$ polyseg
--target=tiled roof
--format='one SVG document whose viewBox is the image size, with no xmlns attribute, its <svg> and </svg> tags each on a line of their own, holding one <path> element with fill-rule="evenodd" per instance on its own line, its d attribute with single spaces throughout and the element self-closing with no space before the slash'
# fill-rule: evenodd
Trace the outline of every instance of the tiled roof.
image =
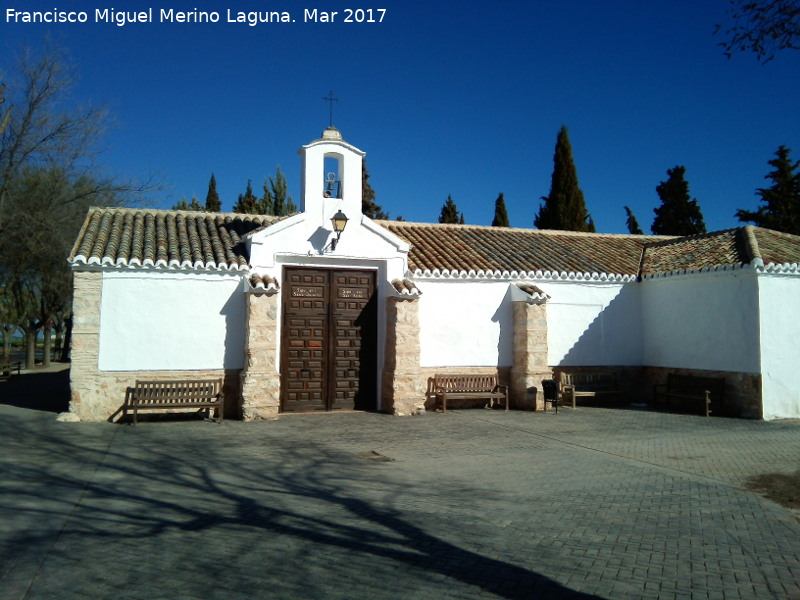
<svg viewBox="0 0 800 600">
<path fill-rule="evenodd" d="M 792 265 L 795 272 L 800 264 L 800 237 L 751 226 L 687 237 L 593 234 L 562 231 L 381 221 L 380 224 L 413 246 L 409 254 L 409 269 L 416 275 L 438 272 L 528 273 L 532 272 L 594 274 L 626 276 L 650 276 L 678 271 L 738 267 L 751 264 L 754 259 L 761 258 L 765 265 Z"/>
<path fill-rule="evenodd" d="M 119 208 L 91 208 L 69 258 L 73 265 L 144 266 L 175 268 L 237 270 L 248 268 L 248 259 L 242 239 L 247 233 L 278 220 L 273 216 Z"/>
<path fill-rule="evenodd" d="M 473 273 L 524 278 L 536 273 L 632 278 L 639 276 L 652 276 L 680 271 L 736 267 L 762 261 L 766 268 L 782 271 L 800 272 L 800 237 L 750 226 L 682 238 L 658 236 L 595 234 L 515 228 L 378 221 L 380 225 L 410 244 L 409 271 L 415 277 L 441 274 L 458 275 Z M 248 270 L 248 258 L 243 239 L 245 235 L 280 220 L 273 216 L 122 208 L 91 208 L 69 258 L 73 265 L 133 266 L 214 270 Z M 401 281 L 394 285 L 399 294 L 414 294 L 412 282 Z M 268 278 L 252 285 L 271 289 Z"/>
<path fill-rule="evenodd" d="M 653 240 L 654 236 L 614 235 L 496 227 L 414 223 L 381 221 L 381 225 L 413 246 L 409 254 L 409 270 L 419 273 L 438 271 L 460 272 L 479 271 L 492 273 L 515 272 L 591 273 L 637 276 L 644 245 Z"/>
<path fill-rule="evenodd" d="M 642 275 L 645 276 L 676 271 L 689 270 L 711 269 L 716 267 L 749 264 L 752 258 L 747 246 L 743 228 L 726 230 L 703 235 L 678 238 L 654 243 L 648 246 L 642 261 Z"/>
<path fill-rule="evenodd" d="M 758 254 L 759 254 L 765 265 L 775 264 L 773 265 L 800 264 L 800 236 L 788 234 L 766 229 L 748 226 L 746 229 L 751 230 L 756 241 Z"/>
<path fill-rule="evenodd" d="M 702 235 L 679 238 L 650 244 L 646 249 L 642 263 L 642 277 L 678 271 L 689 271 L 718 269 L 751 264 L 752 260 L 761 259 L 765 265 L 771 264 L 800 264 L 800 237 L 751 226 L 720 231 Z"/>
</svg>

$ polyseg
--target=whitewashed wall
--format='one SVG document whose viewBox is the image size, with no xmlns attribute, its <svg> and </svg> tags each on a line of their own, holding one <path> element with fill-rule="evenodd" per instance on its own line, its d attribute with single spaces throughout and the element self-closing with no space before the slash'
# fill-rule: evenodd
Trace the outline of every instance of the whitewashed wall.
<svg viewBox="0 0 800 600">
<path fill-rule="evenodd" d="M 641 364 L 642 349 L 640 296 L 637 283 L 544 282 L 536 284 L 551 297 L 547 304 L 549 349 L 548 361 L 551 366 L 624 366 Z"/>
<path fill-rule="evenodd" d="M 371 266 L 378 263 L 386 265 L 386 276 L 389 281 L 403 277 L 406 271 L 408 244 L 395 236 L 386 229 L 360 214 L 350 220 L 342 234 L 335 250 L 331 250 L 329 244 L 335 238 L 330 221 L 326 219 L 316 219 L 304 214 L 298 214 L 252 235 L 247 242 L 253 271 L 272 275 L 277 278 L 281 277 L 279 266 L 292 264 L 336 268 L 347 265 L 357 268 L 362 264 Z"/>
<path fill-rule="evenodd" d="M 125 272 L 108 272 L 103 275 L 100 324 L 99 370 L 104 371 L 155 370 L 238 369 L 244 365 L 244 298 L 241 275 Z"/>
<path fill-rule="evenodd" d="M 417 284 L 423 293 L 419 303 L 420 345 L 421 367 L 458 366 L 512 366 L 513 322 L 508 282 L 486 282 L 450 280 L 442 281 L 418 280 Z"/>
<path fill-rule="evenodd" d="M 800 277 L 761 275 L 759 279 L 759 287 L 761 330 L 763 417 L 764 419 L 789 418 L 800 418 L 800 318 Z"/>
<path fill-rule="evenodd" d="M 644 334 L 644 362 L 647 366 L 757 373 L 760 369 L 759 329 L 757 280 L 754 272 L 749 269 L 716 273 L 680 275 L 646 280 L 641 283 L 643 328 Z"/>
<path fill-rule="evenodd" d="M 421 363 L 424 367 L 447 366 L 511 366 L 513 362 L 513 321 L 509 288 L 512 283 L 449 280 L 435 281 L 417 280 L 423 293 L 420 303 L 420 329 Z M 547 302 L 549 365 L 641 365 L 641 327 L 639 298 L 635 283 L 535 282 L 551 299 Z"/>
</svg>

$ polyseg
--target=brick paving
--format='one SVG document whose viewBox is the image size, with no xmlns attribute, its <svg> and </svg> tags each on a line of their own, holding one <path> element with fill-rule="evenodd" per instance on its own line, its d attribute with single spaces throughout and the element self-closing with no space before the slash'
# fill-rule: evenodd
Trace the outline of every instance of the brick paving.
<svg viewBox="0 0 800 600">
<path fill-rule="evenodd" d="M 474 409 L 404 418 L 375 414 L 291 415 L 274 422 L 153 421 L 136 426 L 56 422 L 54 413 L 0 405 L 0 596 L 1 600 L 154 599 L 450 599 L 722 599 L 800 598 L 800 521 L 790 511 L 744 488 L 747 476 L 773 472 L 790 473 L 800 468 L 800 421 L 771 423 L 601 408 L 562 409 L 558 414 Z"/>
</svg>

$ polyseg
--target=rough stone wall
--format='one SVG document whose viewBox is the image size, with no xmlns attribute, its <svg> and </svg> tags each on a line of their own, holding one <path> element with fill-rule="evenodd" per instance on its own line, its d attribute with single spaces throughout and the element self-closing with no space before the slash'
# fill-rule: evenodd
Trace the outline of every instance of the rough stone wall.
<svg viewBox="0 0 800 600">
<path fill-rule="evenodd" d="M 239 370 L 153 371 L 98 371 L 100 315 L 100 303 L 102 292 L 102 272 L 75 272 L 74 277 L 74 288 L 73 307 L 74 315 L 70 374 L 71 386 L 70 414 L 81 421 L 99 421 L 116 420 L 121 416 L 128 388 L 134 386 L 136 379 L 165 379 L 170 380 L 224 378 L 225 416 L 239 417 L 239 401 L 240 395 Z"/>
<path fill-rule="evenodd" d="M 532 304 L 522 301 L 512 302 L 513 326 L 513 365 L 510 372 L 510 404 L 513 408 L 532 410 L 542 410 L 544 406 L 541 381 L 552 377 L 552 371 L 548 365 L 548 338 L 546 304 Z"/>
<path fill-rule="evenodd" d="M 99 348 L 100 302 L 102 290 L 102 272 L 74 272 L 73 325 L 70 375 L 71 389 L 70 412 L 82 420 L 91 421 L 103 421 L 112 415 L 125 398 L 124 386 L 121 395 L 114 398 L 114 393 L 108 394 L 109 382 L 103 381 L 98 369 Z"/>
<path fill-rule="evenodd" d="M 242 418 L 246 421 L 272 419 L 278 419 L 281 389 L 280 374 L 276 369 L 279 348 L 278 337 L 278 295 L 248 293 L 247 297 L 246 318 L 246 364 L 241 376 L 242 382 Z"/>
<path fill-rule="evenodd" d="M 616 374 L 619 387 L 622 393 L 619 397 L 578 398 L 578 407 L 582 403 L 589 403 L 599 405 L 622 405 L 632 403 L 639 403 L 650 404 L 652 400 L 652 387 L 648 387 L 644 381 L 643 368 L 638 366 L 590 366 L 586 367 L 556 366 L 553 370 L 553 377 L 559 381 L 561 373 L 587 373 L 612 372 Z"/>
<path fill-rule="evenodd" d="M 716 403 L 712 397 L 712 415 L 717 416 L 762 419 L 761 401 L 762 393 L 761 378 L 760 374 L 722 371 L 653 367 L 627 366 L 603 366 L 581 367 L 560 366 L 554 368 L 554 375 L 557 379 L 562 372 L 602 372 L 611 371 L 617 374 L 618 382 L 623 393 L 622 403 L 645 404 L 654 408 L 654 385 L 659 384 L 666 384 L 669 373 L 674 373 L 704 377 L 720 377 L 725 379 L 725 397 Z M 700 414 L 701 410 L 700 404 L 696 402 L 688 402 L 685 406 L 676 408 L 687 412 Z M 577 401 L 601 405 L 603 400 L 585 398 Z"/>
<path fill-rule="evenodd" d="M 420 350 L 418 304 L 417 300 L 389 297 L 387 301 L 387 317 L 385 358 L 382 379 L 382 410 L 399 416 L 415 415 L 425 412 L 425 385 L 420 366 Z"/>
<path fill-rule="evenodd" d="M 510 367 L 460 366 L 452 367 L 424 367 L 420 371 L 425 388 L 425 404 L 426 410 L 435 410 L 436 403 L 433 385 L 435 375 L 439 374 L 444 375 L 456 374 L 477 375 L 493 375 L 498 377 L 499 384 L 508 386 L 510 379 Z M 479 407 L 487 405 L 485 400 L 462 400 L 450 399 L 448 403 L 448 408 L 456 408 Z"/>
</svg>

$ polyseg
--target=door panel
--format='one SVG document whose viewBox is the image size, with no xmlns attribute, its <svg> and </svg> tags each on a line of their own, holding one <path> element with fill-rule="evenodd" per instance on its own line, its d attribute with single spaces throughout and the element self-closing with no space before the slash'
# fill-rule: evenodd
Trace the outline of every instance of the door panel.
<svg viewBox="0 0 800 600">
<path fill-rule="evenodd" d="M 282 340 L 282 411 L 302 411 L 368 410 L 374 408 L 377 378 L 377 317 L 375 287 L 375 272 L 365 271 L 306 269 L 286 269 L 284 307 L 284 324 Z"/>
</svg>

